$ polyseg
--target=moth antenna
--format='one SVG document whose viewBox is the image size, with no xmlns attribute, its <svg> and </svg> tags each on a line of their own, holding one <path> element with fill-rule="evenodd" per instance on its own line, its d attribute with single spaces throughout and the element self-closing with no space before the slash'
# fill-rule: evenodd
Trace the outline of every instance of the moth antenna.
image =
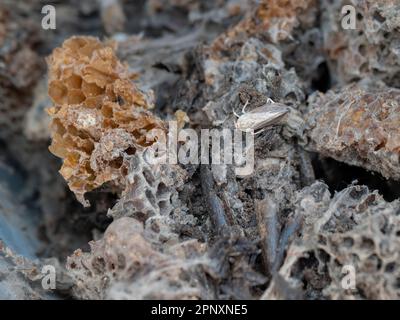
<svg viewBox="0 0 400 320">
<path fill-rule="evenodd" d="M 262 128 L 264 129 L 261 129 L 253 134 L 254 136 L 259 134 L 265 131 L 267 128 Z"/>
<path fill-rule="evenodd" d="M 233 108 L 233 112 L 234 114 L 238 119 L 240 116 L 240 114 L 239 116 Z"/>
<path fill-rule="evenodd" d="M 245 110 L 248 104 L 249 100 L 248 99 L 242 109 L 242 113 L 245 113 Z"/>
</svg>

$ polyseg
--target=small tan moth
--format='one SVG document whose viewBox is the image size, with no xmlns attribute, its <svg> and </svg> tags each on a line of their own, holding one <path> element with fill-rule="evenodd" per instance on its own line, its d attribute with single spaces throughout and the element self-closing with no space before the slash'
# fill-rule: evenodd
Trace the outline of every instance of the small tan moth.
<svg viewBox="0 0 400 320">
<path fill-rule="evenodd" d="M 267 128 L 273 125 L 278 123 L 281 118 L 287 113 L 289 112 L 289 108 L 286 105 L 274 102 L 270 99 L 268 99 L 266 104 L 260 107 L 258 107 L 248 112 L 244 111 L 248 103 L 247 101 L 243 109 L 243 114 L 239 115 L 234 112 L 234 113 L 238 118 L 235 125 L 238 130 L 245 132 L 254 131 L 254 135 L 263 132 Z"/>
</svg>

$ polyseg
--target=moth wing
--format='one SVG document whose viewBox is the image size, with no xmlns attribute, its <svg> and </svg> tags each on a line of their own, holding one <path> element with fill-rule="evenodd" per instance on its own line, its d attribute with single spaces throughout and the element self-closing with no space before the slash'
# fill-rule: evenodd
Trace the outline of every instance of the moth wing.
<svg viewBox="0 0 400 320">
<path fill-rule="evenodd" d="M 267 112 L 276 113 L 280 113 L 284 114 L 288 112 L 289 110 L 289 109 L 286 105 L 278 103 L 273 103 L 275 104 L 266 104 L 260 107 L 255 108 L 248 112 L 249 113 L 263 113 Z"/>
<path fill-rule="evenodd" d="M 238 129 L 245 131 L 249 129 L 256 129 L 256 127 L 255 127 L 260 120 L 259 114 L 251 113 L 246 113 L 242 115 L 241 115 L 237 122 L 236 122 Z"/>
<path fill-rule="evenodd" d="M 252 129 L 256 130 L 272 125 L 276 123 L 289 111 L 288 107 L 282 104 L 274 103 L 276 104 L 268 104 L 261 107 L 256 108 L 247 113 L 247 114 L 254 122 Z"/>
</svg>

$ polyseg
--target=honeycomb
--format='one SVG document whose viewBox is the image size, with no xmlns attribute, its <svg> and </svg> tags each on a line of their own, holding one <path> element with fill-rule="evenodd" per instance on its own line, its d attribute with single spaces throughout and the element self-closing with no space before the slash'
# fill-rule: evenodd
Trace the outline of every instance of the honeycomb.
<svg viewBox="0 0 400 320">
<path fill-rule="evenodd" d="M 256 17 L 261 20 L 261 28 L 267 31 L 273 42 L 278 42 L 290 38 L 292 32 L 295 27 L 299 26 L 302 16 L 302 12 L 307 12 L 307 10 L 316 6 L 316 0 L 303 0 L 299 1 L 287 0 L 275 0 L 271 1 L 268 1 L 261 1 L 256 13 Z"/>
<path fill-rule="evenodd" d="M 248 286 L 255 287 L 265 282 L 265 278 L 250 268 L 248 251 L 256 247 L 246 239 L 238 237 L 227 238 L 222 236 L 210 249 L 207 244 L 194 239 L 183 241 L 170 246 L 156 246 L 146 231 L 147 226 L 135 218 L 123 217 L 111 223 L 101 239 L 89 243 L 91 248 L 90 252 L 84 252 L 80 249 L 75 251 L 67 260 L 67 267 L 73 283 L 73 295 L 81 299 L 205 299 L 209 297 L 225 299 L 234 298 L 254 298 L 253 293 L 248 290 Z M 239 275 L 235 279 L 233 284 L 229 284 L 231 270 L 238 270 Z M 209 289 L 216 283 L 222 283 L 221 288 L 217 288 L 210 294 Z"/>
<path fill-rule="evenodd" d="M 400 40 L 399 32 L 400 22 L 398 16 L 399 0 L 355 0 L 349 1 L 342 0 L 332 2 L 326 1 L 321 3 L 323 8 L 321 20 L 324 37 L 324 49 L 327 54 L 331 74 L 335 81 L 341 84 L 359 80 L 368 77 L 372 77 L 383 80 L 388 86 L 400 87 L 399 73 L 400 69 L 399 59 L 400 55 L 398 44 Z M 356 26 L 355 30 L 342 28 L 341 23 L 342 19 L 341 8 L 350 3 L 356 10 Z"/>
<path fill-rule="evenodd" d="M 400 165 L 399 161 L 400 143 L 399 115 L 400 107 L 399 101 L 400 95 L 400 90 L 380 85 L 374 82 L 373 87 L 365 83 L 349 85 L 341 89 L 331 90 L 324 94 L 318 93 L 310 97 L 305 117 L 310 127 L 308 134 L 310 138 L 309 148 L 322 154 L 347 163 L 351 165 L 355 165 L 379 172 L 386 178 L 400 179 Z"/>
<path fill-rule="evenodd" d="M 331 198 L 327 185 L 321 182 L 316 182 L 299 192 L 297 197 L 296 214 L 303 215 L 304 219 L 303 229 L 299 237 L 292 243 L 288 249 L 285 262 L 279 272 L 296 287 L 300 286 L 308 292 L 307 298 L 352 299 L 398 299 L 400 295 L 398 283 L 400 272 L 399 240 L 400 220 L 398 213 L 399 200 L 387 204 L 377 192 L 370 192 L 368 187 L 353 185 L 337 193 Z M 342 282 L 344 275 L 343 266 L 353 266 L 355 273 L 355 288 L 342 288 Z"/>
<path fill-rule="evenodd" d="M 294 40 L 295 28 L 311 29 L 315 23 L 316 2 L 312 0 L 295 1 L 291 0 L 276 0 L 272 1 L 260 1 L 256 9 L 251 11 L 238 23 L 216 38 L 209 46 L 205 47 L 204 70 L 206 84 L 212 87 L 214 92 L 224 87 L 227 78 L 225 73 L 235 71 L 233 78 L 235 82 L 243 82 L 250 79 L 245 78 L 246 73 L 253 74 L 260 70 L 259 64 L 271 69 L 282 70 L 285 66 L 284 59 L 283 41 Z"/>
<path fill-rule="evenodd" d="M 186 171 L 177 165 L 161 164 L 152 164 L 146 161 L 146 152 L 138 151 L 127 159 L 127 176 L 126 174 L 127 185 L 116 205 L 108 213 L 115 219 L 125 216 L 134 217 L 142 221 L 146 221 L 149 217 L 162 216 L 168 216 L 178 205 L 177 199 L 175 199 L 177 193 L 176 191 L 184 182 L 186 178 Z"/>
<path fill-rule="evenodd" d="M 257 8 L 251 12 L 248 16 L 226 32 L 222 34 L 214 40 L 211 46 L 211 53 L 214 58 L 218 57 L 220 58 L 226 53 L 230 46 L 233 46 L 244 39 L 248 39 L 255 36 L 265 37 L 266 35 L 274 44 L 290 38 L 294 28 L 298 27 L 303 21 L 314 20 L 314 8 L 316 8 L 316 4 L 315 0 L 303 0 L 299 1 L 291 0 L 264 0 L 259 2 Z"/>
<path fill-rule="evenodd" d="M 164 123 L 149 111 L 154 105 L 152 92 L 142 92 L 132 81 L 134 75 L 129 72 L 127 67 L 119 61 L 114 52 L 114 48 L 92 37 L 72 37 L 64 42 L 62 47 L 56 48 L 47 60 L 49 68 L 49 78 L 48 91 L 54 105 L 48 111 L 52 119 L 51 124 L 52 143 L 49 149 L 55 155 L 63 159 L 63 163 L 60 172 L 67 182 L 70 190 L 74 192 L 78 200 L 85 206 L 89 205 L 88 201 L 84 199 L 84 194 L 107 183 L 119 190 L 124 190 L 126 168 L 123 158 L 154 143 L 155 138 L 148 138 L 147 134 L 153 129 L 165 130 Z"/>
<path fill-rule="evenodd" d="M 90 242 L 91 252 L 87 253 L 77 250 L 67 259 L 67 267 L 71 272 L 75 284 L 74 294 L 83 299 L 158 299 L 179 298 L 192 299 L 201 297 L 200 284 L 195 278 L 192 269 L 200 264 L 204 264 L 209 261 L 194 259 L 190 262 L 184 260 L 189 254 L 193 256 L 202 254 L 205 246 L 196 241 L 191 241 L 177 246 L 173 252 L 162 253 L 154 248 L 144 234 L 143 223 L 133 218 L 123 217 L 114 221 L 107 229 L 102 239 Z"/>
</svg>

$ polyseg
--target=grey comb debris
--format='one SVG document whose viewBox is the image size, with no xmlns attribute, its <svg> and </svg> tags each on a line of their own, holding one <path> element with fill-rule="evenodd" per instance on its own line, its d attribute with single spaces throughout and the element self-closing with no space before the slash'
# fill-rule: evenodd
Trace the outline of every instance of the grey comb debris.
<svg viewBox="0 0 400 320">
<path fill-rule="evenodd" d="M 57 31 L 41 29 L 43 0 L 1 0 L 0 5 L 0 299 L 263 299 L 400 299 L 400 257 L 400 9 L 398 0 L 140 0 L 56 1 Z M 118 126 L 140 125 L 134 131 L 135 140 L 153 127 L 150 121 L 137 119 L 137 112 L 155 116 L 162 123 L 177 119 L 179 130 L 190 129 L 197 133 L 204 129 L 238 133 L 254 140 L 254 171 L 238 176 L 233 163 L 148 163 L 149 145 L 134 146 Z M 52 86 L 61 99 L 53 111 L 64 106 L 67 114 L 86 101 L 104 120 L 93 125 L 94 131 L 85 132 L 73 121 L 66 126 L 54 123 L 63 146 L 74 145 L 75 152 L 68 157 L 68 163 L 82 162 L 81 170 L 65 170 L 73 178 L 82 174 L 92 182 L 92 170 L 107 162 L 110 175 L 119 172 L 112 183 L 107 182 L 86 193 L 91 206 L 84 208 L 76 199 L 59 173 L 60 163 L 48 150 L 50 142 L 48 80 L 55 81 L 45 68 L 45 58 L 71 37 L 75 38 L 67 51 L 91 63 L 91 68 L 77 66 L 69 53 L 62 59 L 59 71 L 52 75 L 60 79 Z M 56 270 L 56 290 L 43 290 L 41 267 L 51 264 Z M 351 4 L 355 10 L 356 29 L 343 29 L 342 7 Z M 114 95 L 110 89 L 115 84 L 114 55 L 124 68 L 123 84 Z M 103 126 L 111 130 L 98 145 L 91 143 L 93 132 Z M 103 40 L 93 47 L 86 46 L 83 33 Z M 350 288 L 343 285 L 344 276 L 350 276 L 354 269 L 356 282 Z M 135 109 L 127 109 L 132 92 L 135 97 Z M 58 153 L 69 153 L 70 147 L 60 147 Z M 84 161 L 87 153 L 93 154 L 89 162 Z M 131 84 L 142 90 L 130 92 Z M 141 109 L 151 105 L 151 111 Z"/>
</svg>

